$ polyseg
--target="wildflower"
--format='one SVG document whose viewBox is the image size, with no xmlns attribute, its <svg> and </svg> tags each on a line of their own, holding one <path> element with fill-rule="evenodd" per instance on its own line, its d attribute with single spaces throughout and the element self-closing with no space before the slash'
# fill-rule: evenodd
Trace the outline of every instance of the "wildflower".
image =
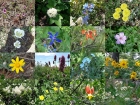
<svg viewBox="0 0 140 105">
<path fill-rule="evenodd" d="M 22 38 L 25 34 L 24 30 L 19 29 L 15 29 L 14 32 L 15 36 L 18 38 Z"/>
<path fill-rule="evenodd" d="M 120 75 L 119 74 L 119 71 L 115 71 L 114 74 L 116 76 Z"/>
<path fill-rule="evenodd" d="M 84 34 L 86 33 L 86 30 L 82 30 L 81 33 Z"/>
<path fill-rule="evenodd" d="M 135 66 L 140 66 L 140 61 L 136 61 L 135 64 Z"/>
<path fill-rule="evenodd" d="M 18 95 L 22 94 L 21 93 L 21 89 L 20 91 L 19 87 L 16 86 L 16 87 L 12 89 L 12 92 Z"/>
<path fill-rule="evenodd" d="M 121 8 L 116 8 L 115 11 L 116 13 L 120 13 L 121 12 Z"/>
<path fill-rule="evenodd" d="M 127 7 L 128 7 L 126 3 L 122 3 L 124 4 L 120 4 L 122 5 L 120 6 L 122 10 L 127 9 Z"/>
<path fill-rule="evenodd" d="M 46 93 L 49 93 L 48 89 L 47 91 L 46 89 Z"/>
<path fill-rule="evenodd" d="M 118 20 L 120 18 L 120 14 L 117 12 L 116 11 L 113 15 L 114 19 Z"/>
<path fill-rule="evenodd" d="M 128 68 L 128 61 L 125 59 L 121 59 L 119 63 L 119 66 L 122 68 Z"/>
<path fill-rule="evenodd" d="M 124 17 L 123 15 L 122 19 L 125 23 L 126 22 L 128 21 L 128 17 Z"/>
<path fill-rule="evenodd" d="M 132 71 L 130 75 L 130 79 L 134 80 L 138 79 L 135 77 L 137 77 L 137 73 L 133 71 Z"/>
<path fill-rule="evenodd" d="M 42 95 L 40 96 L 39 97 L 39 98 L 41 101 L 44 100 L 44 96 Z"/>
<path fill-rule="evenodd" d="M 86 3 L 83 5 L 83 9 L 86 11 L 92 12 L 94 7 L 94 4 L 90 3 Z"/>
<path fill-rule="evenodd" d="M 94 93 L 94 88 L 92 87 L 91 89 L 89 85 L 88 84 L 85 88 L 85 92 L 89 95 L 87 96 L 90 101 L 93 97 L 92 93 L 93 95 Z"/>
<path fill-rule="evenodd" d="M 11 67 L 12 67 L 12 71 L 14 71 L 15 69 L 16 73 L 19 73 L 19 70 L 23 72 L 24 71 L 22 67 L 23 66 L 25 65 L 24 59 L 19 60 L 19 57 L 17 55 L 16 60 L 12 59 L 12 61 L 11 59 L 12 63 L 8 65 Z"/>
<path fill-rule="evenodd" d="M 56 54 L 54 57 L 54 61 L 56 61 Z"/>
<path fill-rule="evenodd" d="M 70 16 L 70 26 L 75 26 L 76 25 L 73 20 L 73 18 L 74 17 Z"/>
<path fill-rule="evenodd" d="M 15 48 L 20 48 L 21 46 L 21 44 L 18 40 L 15 42 L 14 43 Z"/>
<path fill-rule="evenodd" d="M 76 21 L 77 24 L 81 26 L 82 24 L 83 26 L 83 18 L 81 17 L 79 17 Z"/>
<path fill-rule="evenodd" d="M 47 12 L 47 13 L 50 18 L 55 17 L 56 17 L 57 13 L 57 9 L 53 8 L 50 8 Z"/>
<path fill-rule="evenodd" d="M 124 9 L 123 12 L 123 17 L 127 17 L 130 16 L 130 10 L 128 9 Z"/>
<path fill-rule="evenodd" d="M 119 32 L 121 33 L 115 35 L 115 36 L 116 41 L 117 39 L 116 44 L 125 44 L 126 39 L 127 39 L 123 32 Z"/>
<path fill-rule="evenodd" d="M 58 88 L 56 87 L 52 88 L 55 90 L 53 91 L 58 91 Z"/>
<path fill-rule="evenodd" d="M 59 90 L 62 91 L 64 90 L 63 87 L 60 87 Z"/>
<path fill-rule="evenodd" d="M 3 9 L 3 13 L 6 13 L 8 11 L 5 9 Z"/>
<path fill-rule="evenodd" d="M 58 85 L 57 82 L 52 83 L 56 86 Z"/>
<path fill-rule="evenodd" d="M 70 59 L 70 54 L 68 54 L 67 58 Z"/>
<path fill-rule="evenodd" d="M 50 44 L 48 45 L 53 45 L 55 41 L 61 43 L 61 40 L 57 38 L 58 34 L 58 32 L 54 33 L 56 34 L 54 35 L 50 32 L 48 32 L 49 36 L 49 37 L 51 40 Z"/>
<path fill-rule="evenodd" d="M 25 88 L 22 84 L 19 86 L 19 88 L 22 92 Z"/>
<path fill-rule="evenodd" d="M 59 70 L 62 72 L 64 72 L 65 62 L 65 57 L 63 55 L 60 60 Z"/>
<path fill-rule="evenodd" d="M 137 76 L 137 73 L 133 71 L 132 73 L 131 71 L 131 75 Z"/>
<path fill-rule="evenodd" d="M 87 24 L 86 25 L 88 24 L 89 16 L 90 15 L 87 15 L 82 18 L 83 20 L 83 24 Z"/>
</svg>

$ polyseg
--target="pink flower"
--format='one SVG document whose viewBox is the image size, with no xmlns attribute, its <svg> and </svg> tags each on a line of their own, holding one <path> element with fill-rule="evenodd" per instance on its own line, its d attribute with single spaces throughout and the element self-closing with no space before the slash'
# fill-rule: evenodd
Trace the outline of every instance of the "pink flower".
<svg viewBox="0 0 140 105">
<path fill-rule="evenodd" d="M 125 44 L 127 38 L 126 37 L 123 32 L 118 33 L 120 34 L 116 34 L 115 39 L 117 40 L 116 43 L 117 44 Z"/>
<path fill-rule="evenodd" d="M 5 9 L 3 9 L 3 13 L 6 13 L 7 10 Z"/>
</svg>

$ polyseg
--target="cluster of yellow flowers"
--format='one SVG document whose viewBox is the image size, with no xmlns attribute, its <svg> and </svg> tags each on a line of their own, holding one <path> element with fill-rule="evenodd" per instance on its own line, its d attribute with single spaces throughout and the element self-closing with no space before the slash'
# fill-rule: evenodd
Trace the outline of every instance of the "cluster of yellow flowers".
<svg viewBox="0 0 140 105">
<path fill-rule="evenodd" d="M 53 87 L 53 90 L 56 91 L 60 90 L 62 92 L 64 90 L 63 87 L 59 87 L 59 89 L 57 88 L 58 84 L 59 83 L 55 82 L 53 83 L 55 87 Z M 42 102 L 44 99 L 44 95 L 40 95 L 39 98 Z M 46 93 L 49 93 L 48 89 L 47 91 L 46 89 Z"/>
<path fill-rule="evenodd" d="M 124 4 L 121 4 L 120 8 L 116 8 L 115 11 L 115 13 L 113 13 L 113 18 L 117 20 L 120 18 L 120 17 L 121 12 L 123 16 L 122 19 L 124 22 L 125 22 L 129 20 L 130 12 L 129 8 L 128 10 L 128 5 L 126 3 L 122 3 Z"/>
<path fill-rule="evenodd" d="M 138 79 L 135 77 L 137 77 L 137 73 L 133 71 L 132 73 L 131 71 L 130 78 L 130 79 L 134 80 Z"/>
</svg>

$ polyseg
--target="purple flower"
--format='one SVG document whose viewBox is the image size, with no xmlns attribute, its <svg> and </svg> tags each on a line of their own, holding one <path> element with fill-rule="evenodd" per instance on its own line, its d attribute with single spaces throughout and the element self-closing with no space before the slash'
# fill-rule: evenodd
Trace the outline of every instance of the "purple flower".
<svg viewBox="0 0 140 105">
<path fill-rule="evenodd" d="M 57 38 L 58 34 L 58 32 L 54 33 L 56 34 L 54 35 L 50 32 L 48 32 L 49 36 L 49 37 L 51 40 L 50 44 L 48 45 L 53 45 L 55 41 L 61 43 L 61 40 Z"/>
<path fill-rule="evenodd" d="M 3 13 L 6 13 L 8 11 L 5 9 L 3 9 Z"/>
<path fill-rule="evenodd" d="M 59 70 L 62 72 L 64 72 L 65 62 L 65 57 L 63 55 L 60 59 Z"/>
<path fill-rule="evenodd" d="M 116 41 L 117 39 L 116 44 L 125 44 L 127 38 L 126 37 L 123 32 L 119 32 L 121 33 L 115 35 L 115 36 Z"/>
</svg>

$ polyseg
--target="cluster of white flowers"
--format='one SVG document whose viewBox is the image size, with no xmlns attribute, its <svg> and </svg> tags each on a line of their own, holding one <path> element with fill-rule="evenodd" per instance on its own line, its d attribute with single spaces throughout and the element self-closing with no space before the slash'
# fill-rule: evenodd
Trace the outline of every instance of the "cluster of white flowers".
<svg viewBox="0 0 140 105">
<path fill-rule="evenodd" d="M 55 17 L 56 17 L 57 13 L 57 9 L 53 8 L 50 8 L 47 12 L 47 13 L 50 18 Z"/>
<path fill-rule="evenodd" d="M 14 36 L 17 38 L 22 38 L 25 34 L 24 30 L 19 29 L 15 29 L 14 32 Z M 19 42 L 18 40 L 15 42 L 14 43 L 15 48 L 20 48 L 21 46 L 20 40 Z"/>
<path fill-rule="evenodd" d="M 30 90 L 31 92 L 31 88 L 29 86 L 25 88 L 22 84 L 19 86 L 17 86 L 11 89 L 10 90 L 11 87 L 10 86 L 3 88 L 3 91 L 9 93 L 20 95 L 22 92 L 23 91 L 27 90 L 26 91 Z"/>
</svg>

